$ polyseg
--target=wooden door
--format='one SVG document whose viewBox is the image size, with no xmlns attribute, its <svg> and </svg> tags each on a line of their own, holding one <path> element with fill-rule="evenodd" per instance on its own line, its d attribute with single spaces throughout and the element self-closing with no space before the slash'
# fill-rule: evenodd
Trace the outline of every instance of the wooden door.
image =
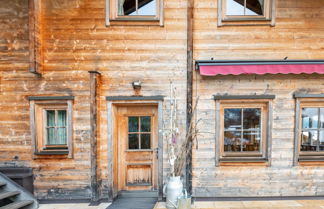
<svg viewBox="0 0 324 209">
<path fill-rule="evenodd" d="M 142 106 L 118 107 L 117 120 L 118 137 L 116 137 L 118 150 L 117 157 L 117 177 L 118 191 L 125 190 L 157 190 L 157 171 L 158 167 L 157 162 L 157 153 L 158 139 L 157 128 L 158 124 L 157 117 L 157 107 L 149 105 L 140 105 Z"/>
</svg>

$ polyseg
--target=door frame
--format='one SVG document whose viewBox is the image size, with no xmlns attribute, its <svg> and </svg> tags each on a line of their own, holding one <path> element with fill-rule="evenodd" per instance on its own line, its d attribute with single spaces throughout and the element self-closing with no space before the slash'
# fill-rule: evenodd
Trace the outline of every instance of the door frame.
<svg viewBox="0 0 324 209">
<path fill-rule="evenodd" d="M 114 139 L 117 133 L 116 125 L 115 120 L 117 112 L 117 108 L 120 106 L 128 106 L 149 105 L 153 105 L 157 106 L 158 112 L 158 131 L 157 135 L 158 139 L 158 158 L 157 162 L 158 182 L 157 180 L 158 188 L 158 199 L 162 201 L 163 195 L 163 104 L 164 96 L 106 96 L 107 104 L 107 116 L 108 134 L 107 132 L 108 140 L 108 200 L 113 202 L 113 199 L 117 197 L 118 193 L 115 171 L 117 167 L 116 162 L 117 161 L 115 153 L 116 149 L 113 148 L 116 146 Z"/>
</svg>

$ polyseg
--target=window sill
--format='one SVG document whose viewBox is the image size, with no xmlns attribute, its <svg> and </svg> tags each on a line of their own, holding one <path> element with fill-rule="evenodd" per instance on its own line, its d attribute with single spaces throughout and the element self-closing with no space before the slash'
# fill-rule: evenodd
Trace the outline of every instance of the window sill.
<svg viewBox="0 0 324 209">
<path fill-rule="evenodd" d="M 274 25 L 273 21 L 266 19 L 254 19 L 250 20 L 244 19 L 224 19 L 217 25 L 220 26 L 274 26 Z"/>
<path fill-rule="evenodd" d="M 123 18 L 119 19 L 110 19 L 108 27 L 109 26 L 162 26 L 160 20 L 156 19 L 142 19 Z"/>
<path fill-rule="evenodd" d="M 246 158 L 233 158 L 227 159 L 229 158 L 224 158 L 220 159 L 220 166 L 268 166 L 268 160 L 265 158 L 248 158 L 244 157 Z"/>
<path fill-rule="evenodd" d="M 42 159 L 46 158 L 50 159 L 65 158 L 72 158 L 72 157 L 69 150 L 52 150 L 48 151 L 42 150 L 44 151 L 36 152 L 34 154 L 34 159 Z"/>
<path fill-rule="evenodd" d="M 224 157 L 220 159 L 220 162 L 230 162 L 241 163 L 258 162 L 266 162 L 269 160 L 265 158 L 255 157 L 234 157 L 236 158 L 232 157 Z"/>
</svg>

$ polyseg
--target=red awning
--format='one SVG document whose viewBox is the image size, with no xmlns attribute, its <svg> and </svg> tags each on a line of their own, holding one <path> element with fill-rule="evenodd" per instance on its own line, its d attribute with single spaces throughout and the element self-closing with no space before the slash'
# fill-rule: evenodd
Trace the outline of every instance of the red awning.
<svg viewBox="0 0 324 209">
<path fill-rule="evenodd" d="M 225 62 L 219 62 L 197 61 L 196 63 L 201 75 L 207 76 L 222 75 L 229 75 L 252 74 L 256 74 L 260 75 L 267 74 L 302 74 L 300 73 L 311 74 L 315 73 L 320 74 L 324 74 L 324 61 L 314 61 L 310 62 L 302 61 L 246 61 L 238 62 L 240 61 L 229 62 L 231 61 Z"/>
</svg>

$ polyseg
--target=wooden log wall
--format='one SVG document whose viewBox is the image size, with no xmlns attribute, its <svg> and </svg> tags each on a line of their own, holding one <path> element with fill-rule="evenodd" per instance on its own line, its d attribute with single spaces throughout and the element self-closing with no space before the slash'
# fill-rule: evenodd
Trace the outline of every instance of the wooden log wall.
<svg viewBox="0 0 324 209">
<path fill-rule="evenodd" d="M 165 0 L 164 21 L 164 26 L 105 26 L 105 0 L 61 0 L 41 1 L 40 10 L 40 16 L 38 25 L 41 53 L 40 66 L 41 78 L 29 72 L 28 9 L 28 0 L 1 1 L 0 13 L 0 27 L 6 29 L 0 31 L 1 36 L 0 45 L 1 92 L 0 97 L 0 144 L 0 166 L 29 166 L 34 169 L 35 179 L 35 194 L 38 199 L 91 199 L 90 178 L 90 95 L 88 71 L 96 70 L 101 73 L 100 86 L 98 93 L 98 102 L 97 169 L 100 194 L 100 198 L 107 198 L 107 187 L 109 179 L 107 168 L 108 163 L 107 150 L 107 107 L 106 96 L 131 96 L 135 94 L 131 83 L 138 80 L 142 81 L 142 87 L 139 95 L 150 96 L 162 95 L 166 96 L 164 118 L 168 118 L 169 81 L 172 80 L 177 89 L 181 111 L 180 122 L 181 129 L 185 131 L 186 84 L 186 0 Z M 28 96 L 74 96 L 73 107 L 73 159 L 61 159 L 55 158 L 33 159 L 29 121 L 29 107 Z M 168 169 L 166 161 L 163 168 Z"/>
<path fill-rule="evenodd" d="M 311 166 L 299 165 L 293 168 L 295 102 L 292 96 L 294 92 L 315 93 L 324 93 L 324 75 L 252 75 L 203 77 L 195 74 L 194 95 L 200 95 L 199 105 L 197 114 L 203 121 L 200 126 L 201 135 L 198 140 L 198 149 L 193 150 L 193 196 L 225 197 L 278 196 L 305 196 L 324 195 L 323 182 L 322 178 L 324 171 L 323 165 L 315 162 Z M 211 0 L 204 1 L 195 1 L 194 24 L 194 60 L 209 60 L 213 58 L 217 60 L 254 60 L 276 59 L 281 60 L 285 58 L 292 59 L 324 59 L 324 25 L 322 20 L 324 16 L 324 1 L 292 0 L 276 0 L 276 27 L 266 26 L 231 26 L 217 27 L 217 1 Z M 276 96 L 273 102 L 272 141 L 270 166 L 253 166 L 239 163 L 235 165 L 215 167 L 215 102 L 211 96 L 215 94 L 233 94 L 237 95 L 266 94 L 272 94 Z"/>
</svg>

